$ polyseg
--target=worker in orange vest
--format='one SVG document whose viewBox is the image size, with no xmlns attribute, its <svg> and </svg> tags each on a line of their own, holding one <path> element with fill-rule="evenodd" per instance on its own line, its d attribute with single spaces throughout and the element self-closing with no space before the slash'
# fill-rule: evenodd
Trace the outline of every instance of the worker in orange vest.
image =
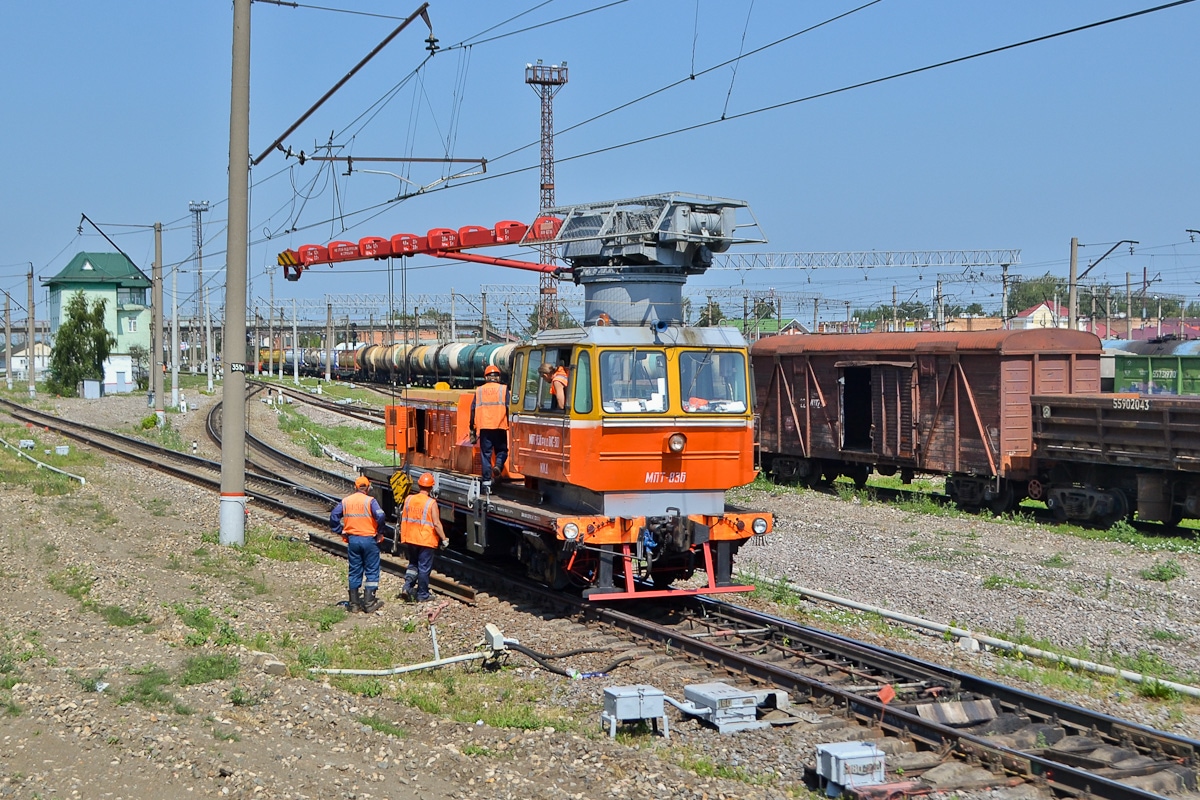
<svg viewBox="0 0 1200 800">
<path fill-rule="evenodd" d="M 355 491 L 337 504 L 329 516 L 332 532 L 341 536 L 347 547 L 349 588 L 348 607 L 351 612 L 358 610 L 367 613 L 372 613 L 382 607 L 383 603 L 376 598 L 380 574 L 380 558 L 379 545 L 384 539 L 383 529 L 386 517 L 379 503 L 369 494 L 370 480 L 361 474 L 354 482 Z M 365 594 L 360 594 L 360 587 L 365 587 Z"/>
<path fill-rule="evenodd" d="M 566 408 L 566 392 L 569 380 L 567 371 L 564 366 L 560 365 L 556 368 L 553 364 L 543 363 L 539 369 L 540 376 L 550 384 L 554 409 L 562 410 Z"/>
<path fill-rule="evenodd" d="M 446 548 L 450 542 L 443 529 L 437 501 L 429 494 L 435 483 L 433 474 L 425 471 L 418 479 L 419 492 L 408 496 L 401 509 L 400 532 L 401 541 L 407 548 L 409 560 L 401 595 L 421 603 L 434 599 L 429 590 L 429 581 L 435 553 L 439 547 Z"/>
<path fill-rule="evenodd" d="M 478 441 L 481 454 L 483 486 L 490 491 L 494 479 L 500 481 L 508 454 L 508 432 L 509 426 L 507 409 L 509 401 L 509 388 L 500 382 L 501 372 L 497 366 L 489 365 L 484 371 L 485 383 L 477 388 L 471 405 L 470 440 L 473 445 Z M 495 462 L 493 467 L 493 454 Z"/>
</svg>

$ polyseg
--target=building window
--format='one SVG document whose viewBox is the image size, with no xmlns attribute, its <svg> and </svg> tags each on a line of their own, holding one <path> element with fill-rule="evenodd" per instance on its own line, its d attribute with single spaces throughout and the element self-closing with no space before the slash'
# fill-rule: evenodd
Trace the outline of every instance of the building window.
<svg viewBox="0 0 1200 800">
<path fill-rule="evenodd" d="M 128 321 L 128 333 L 135 333 L 137 330 L 137 320 L 134 318 L 130 318 Z"/>
<path fill-rule="evenodd" d="M 146 290 L 143 286 L 138 288 L 117 288 L 117 302 L 119 306 L 128 305 L 146 305 Z"/>
</svg>

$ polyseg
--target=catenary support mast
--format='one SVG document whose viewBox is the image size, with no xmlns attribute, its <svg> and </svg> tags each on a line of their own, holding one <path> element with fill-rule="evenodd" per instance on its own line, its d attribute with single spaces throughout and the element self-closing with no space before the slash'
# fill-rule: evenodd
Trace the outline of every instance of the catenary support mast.
<svg viewBox="0 0 1200 800">
<path fill-rule="evenodd" d="M 250 12 L 251 0 L 234 0 L 228 189 L 229 207 L 226 254 L 227 260 L 225 302 L 226 316 L 223 365 L 227 371 L 223 389 L 223 415 L 220 526 L 219 538 L 220 544 L 242 546 L 245 540 L 245 431 L 246 411 L 245 382 L 249 171 Z"/>
</svg>

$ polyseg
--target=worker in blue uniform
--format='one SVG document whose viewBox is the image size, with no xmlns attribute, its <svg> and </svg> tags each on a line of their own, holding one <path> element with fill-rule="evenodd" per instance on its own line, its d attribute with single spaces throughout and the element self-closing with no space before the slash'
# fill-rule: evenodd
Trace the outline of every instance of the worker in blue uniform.
<svg viewBox="0 0 1200 800">
<path fill-rule="evenodd" d="M 348 596 L 349 610 L 373 613 L 384 605 L 376 596 L 380 575 L 380 556 L 379 545 L 384 539 L 385 515 L 379 503 L 369 494 L 370 480 L 365 476 L 359 476 L 354 483 L 355 491 L 337 504 L 330 515 L 331 530 L 342 537 L 347 546 L 349 591 Z"/>
</svg>

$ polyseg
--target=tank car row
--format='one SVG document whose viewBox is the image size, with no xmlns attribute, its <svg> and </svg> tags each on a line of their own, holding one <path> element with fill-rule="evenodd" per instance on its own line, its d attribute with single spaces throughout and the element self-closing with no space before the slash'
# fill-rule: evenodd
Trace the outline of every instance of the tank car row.
<svg viewBox="0 0 1200 800">
<path fill-rule="evenodd" d="M 1057 518 L 1107 526 L 1136 512 L 1139 519 L 1175 524 L 1185 517 L 1200 518 L 1200 399 L 1101 392 L 1101 341 L 1090 333 L 1060 329 L 962 333 L 838 334 L 770 337 L 752 347 L 763 469 L 778 479 L 815 483 L 846 475 L 863 484 L 871 470 L 909 482 L 916 473 L 945 475 L 946 492 L 959 506 L 1004 512 L 1026 497 L 1044 501 Z"/>
<path fill-rule="evenodd" d="M 455 342 L 435 341 L 418 344 L 374 344 L 333 351 L 332 360 L 325 349 L 317 348 L 277 350 L 262 350 L 259 354 L 260 369 L 265 369 L 271 364 L 282 364 L 285 372 L 290 374 L 298 357 L 300 374 L 324 377 L 326 373 L 326 361 L 330 360 L 329 374 L 335 379 L 421 386 L 433 386 L 441 382 L 453 387 L 472 387 L 482 382 L 484 369 L 494 365 L 507 375 L 517 345 L 512 343 Z"/>
</svg>

